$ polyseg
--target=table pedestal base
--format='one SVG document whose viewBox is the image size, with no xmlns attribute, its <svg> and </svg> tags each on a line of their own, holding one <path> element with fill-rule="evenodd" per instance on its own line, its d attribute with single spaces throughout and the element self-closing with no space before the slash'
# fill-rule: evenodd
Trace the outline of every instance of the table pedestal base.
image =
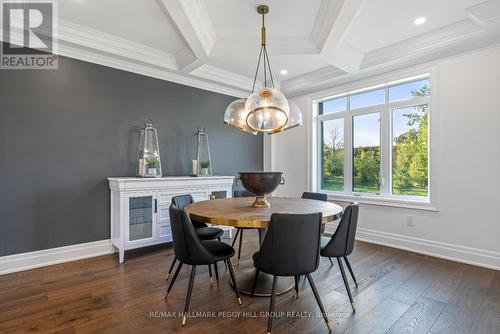
<svg viewBox="0 0 500 334">
<path fill-rule="evenodd" d="M 255 277 L 255 268 L 240 268 L 237 274 L 237 282 L 240 292 L 250 296 Z M 270 297 L 271 295 L 273 276 L 262 272 L 260 272 L 258 280 L 256 286 L 254 296 L 261 297 Z M 280 295 L 293 289 L 294 287 L 294 281 L 293 277 L 279 277 L 278 282 L 276 289 L 276 295 Z"/>
</svg>

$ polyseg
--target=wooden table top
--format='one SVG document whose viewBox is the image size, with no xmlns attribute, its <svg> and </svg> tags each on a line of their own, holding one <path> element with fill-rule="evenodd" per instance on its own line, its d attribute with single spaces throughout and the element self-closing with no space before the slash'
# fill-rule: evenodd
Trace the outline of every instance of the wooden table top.
<svg viewBox="0 0 500 334">
<path fill-rule="evenodd" d="M 333 221 L 341 217 L 343 210 L 341 206 L 332 203 L 315 200 L 284 197 L 266 197 L 271 207 L 263 208 L 254 208 L 251 205 L 255 199 L 254 197 L 240 197 L 238 198 L 228 198 L 209 200 L 193 203 L 189 205 L 185 209 L 190 215 L 194 219 L 217 225 L 224 225 L 247 228 L 267 228 L 269 224 L 270 218 L 273 213 L 304 214 L 309 213 L 322 212 L 324 222 Z"/>
</svg>

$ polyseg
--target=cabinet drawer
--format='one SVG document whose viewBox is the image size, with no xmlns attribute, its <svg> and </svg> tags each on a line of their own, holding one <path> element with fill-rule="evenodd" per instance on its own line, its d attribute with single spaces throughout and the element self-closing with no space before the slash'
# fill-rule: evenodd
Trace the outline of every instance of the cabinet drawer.
<svg viewBox="0 0 500 334">
<path fill-rule="evenodd" d="M 208 195 L 207 190 L 193 189 L 186 189 L 185 191 L 181 191 L 165 193 L 160 193 L 159 198 L 159 203 L 162 205 L 170 205 L 173 197 L 186 194 L 189 194 L 193 197 L 194 201 L 199 201 L 208 199 Z"/>
<path fill-rule="evenodd" d="M 166 224 L 168 225 L 159 225 L 158 230 L 158 238 L 167 238 L 171 239 L 171 229 L 170 224 Z"/>
<path fill-rule="evenodd" d="M 159 220 L 160 224 L 163 224 L 164 222 L 168 222 L 170 221 L 169 210 L 169 206 L 163 205 L 162 204 L 159 208 Z"/>
</svg>

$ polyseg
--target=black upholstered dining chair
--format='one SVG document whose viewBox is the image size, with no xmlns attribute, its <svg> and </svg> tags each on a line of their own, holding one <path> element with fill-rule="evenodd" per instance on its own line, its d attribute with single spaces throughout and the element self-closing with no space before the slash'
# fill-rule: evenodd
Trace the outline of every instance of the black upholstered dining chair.
<svg viewBox="0 0 500 334">
<path fill-rule="evenodd" d="M 322 201 L 327 202 L 327 194 L 323 193 L 311 192 L 303 192 L 301 199 L 309 199 Z M 325 230 L 326 226 L 325 223 L 323 223 L 321 229 L 321 233 L 323 234 Z"/>
<path fill-rule="evenodd" d="M 237 230 L 232 242 L 232 247 L 234 247 L 236 241 L 239 235 L 238 255 L 237 256 L 237 265 L 239 265 L 240 258 L 241 256 L 241 252 L 243 240 L 243 234 L 244 230 L 252 229 L 250 228 L 246 228 L 236 227 L 236 231 Z M 233 197 L 255 197 L 255 195 L 245 190 L 237 190 L 233 192 Z"/>
<path fill-rule="evenodd" d="M 311 192 L 303 192 L 301 199 L 310 199 L 322 201 L 327 201 L 327 194 L 323 193 Z"/>
<path fill-rule="evenodd" d="M 358 284 L 348 259 L 347 256 L 351 254 L 353 250 L 357 225 L 359 209 L 359 203 L 353 202 L 344 209 L 342 217 L 334 234 L 330 237 L 321 237 L 321 256 L 330 258 L 330 263 L 332 257 L 336 257 L 341 273 L 345 287 L 347 291 L 353 312 L 356 310 L 352 295 L 341 259 L 343 258 L 347 266 L 356 287 L 358 287 Z"/>
<path fill-rule="evenodd" d="M 279 276 L 293 276 L 295 279 L 295 293 L 298 297 L 298 276 L 306 275 L 324 319 L 330 332 L 332 329 L 329 321 L 326 316 L 324 308 L 311 274 L 318 268 L 320 256 L 320 233 L 322 218 L 322 213 L 304 214 L 275 214 L 271 216 L 269 228 L 266 234 L 259 252 L 255 253 L 253 257 L 256 273 L 251 294 L 253 296 L 260 271 L 268 274 L 273 275 L 273 279 L 268 321 L 267 332 L 271 333 L 272 324 L 276 294 L 276 288 Z"/>
<path fill-rule="evenodd" d="M 183 210 L 178 209 L 175 204 L 171 204 L 169 211 L 173 241 L 175 258 L 178 259 L 179 263 L 170 283 L 165 298 L 166 300 L 170 292 L 183 264 L 192 265 L 182 322 L 182 326 L 186 324 L 187 314 L 191 297 L 194 281 L 197 266 L 202 265 L 215 265 L 219 261 L 224 261 L 229 269 L 230 274 L 238 302 L 241 306 L 241 301 L 234 272 L 230 258 L 234 256 L 235 251 L 232 247 L 225 243 L 217 240 L 200 240 L 190 219 L 188 214 Z"/>
<path fill-rule="evenodd" d="M 224 232 L 222 229 L 214 227 L 209 227 L 206 223 L 193 220 L 192 219 L 192 223 L 195 230 L 196 234 L 200 240 L 212 240 L 216 239 L 220 241 L 220 237 L 222 236 Z M 172 198 L 172 202 L 178 209 L 183 210 L 188 205 L 194 202 L 191 195 L 187 194 L 188 195 L 182 195 L 176 196 Z M 165 278 L 167 280 L 168 280 L 178 258 L 174 257 L 174 259 Z M 209 271 L 210 283 L 213 284 L 213 280 L 211 267 L 209 264 Z M 218 272 L 216 264 L 214 267 L 217 281 L 218 279 Z"/>
</svg>

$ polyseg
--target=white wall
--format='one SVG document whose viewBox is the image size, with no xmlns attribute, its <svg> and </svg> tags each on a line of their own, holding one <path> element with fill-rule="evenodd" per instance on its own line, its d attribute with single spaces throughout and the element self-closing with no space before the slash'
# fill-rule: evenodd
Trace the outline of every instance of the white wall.
<svg viewBox="0 0 500 334">
<path fill-rule="evenodd" d="M 361 205 L 358 238 L 438 256 L 500 269 L 500 46 L 438 62 L 438 143 L 437 166 L 438 172 L 437 187 L 437 198 L 438 212 L 370 205 Z M 299 196 L 307 188 L 309 135 L 311 123 L 301 127 L 273 136 L 271 169 L 284 171 L 287 183 L 277 191 L 277 195 Z M 303 110 L 307 110 L 307 96 L 294 99 Z M 406 215 L 416 215 L 416 226 L 410 227 L 406 225 Z"/>
</svg>

